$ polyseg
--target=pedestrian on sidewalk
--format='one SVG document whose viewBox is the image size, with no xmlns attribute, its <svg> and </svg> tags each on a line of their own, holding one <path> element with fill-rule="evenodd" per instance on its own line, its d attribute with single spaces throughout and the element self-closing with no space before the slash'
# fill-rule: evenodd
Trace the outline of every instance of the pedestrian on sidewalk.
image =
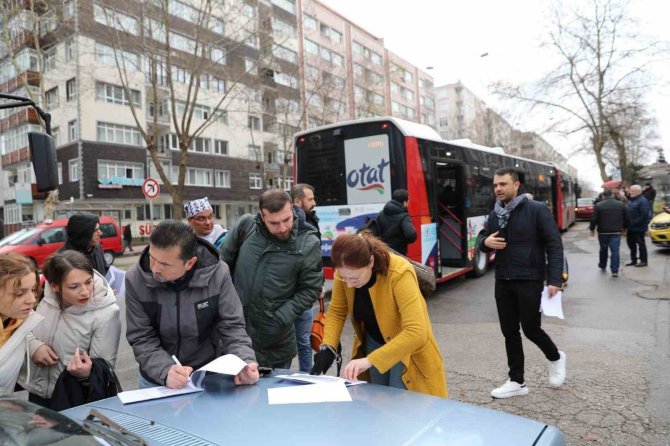
<svg viewBox="0 0 670 446">
<path fill-rule="evenodd" d="M 495 266 L 496 272 L 495 297 L 501 329 L 504 337 L 509 369 L 509 378 L 506 383 L 490 392 L 493 398 L 506 398 L 529 394 L 524 378 L 524 356 L 519 326 L 523 329 L 525 336 L 539 347 L 550 362 L 549 383 L 552 387 L 561 387 L 566 375 L 566 354 L 559 350 L 541 326 L 540 305 L 545 279 L 550 297 L 555 296 L 562 286 L 563 258 L 563 248 L 559 231 L 547 206 L 541 202 L 529 200 L 525 193 L 519 191 L 520 185 L 518 172 L 512 168 L 501 168 L 495 172 L 493 185 L 497 200 L 487 222 L 486 230 L 489 234 L 480 249 L 484 252 L 496 251 Z"/>
<path fill-rule="evenodd" d="M 604 272 L 606 271 L 608 256 L 608 248 L 611 256 L 610 266 L 612 277 L 618 277 L 620 261 L 619 251 L 620 247 L 621 235 L 625 234 L 630 222 L 628 210 L 624 204 L 620 201 L 615 199 L 611 190 L 606 189 L 603 193 L 603 200 L 595 206 L 594 213 L 591 219 L 590 228 L 591 236 L 594 236 L 597 227 L 600 249 L 598 267 Z"/>
<path fill-rule="evenodd" d="M 647 251 L 645 241 L 645 236 L 650 219 L 651 209 L 650 203 L 644 195 L 641 185 L 632 185 L 630 188 L 630 199 L 627 206 L 630 218 L 630 224 L 628 228 L 626 239 L 630 252 L 631 261 L 625 266 L 647 267 Z M 640 263 L 637 262 L 638 258 L 638 246 L 639 248 L 639 255 Z"/>
<path fill-rule="evenodd" d="M 126 249 L 129 249 L 130 252 L 133 252 L 132 243 L 132 237 L 131 226 L 129 222 L 128 224 L 124 226 L 123 233 L 123 247 L 122 254 L 125 254 Z"/>
</svg>

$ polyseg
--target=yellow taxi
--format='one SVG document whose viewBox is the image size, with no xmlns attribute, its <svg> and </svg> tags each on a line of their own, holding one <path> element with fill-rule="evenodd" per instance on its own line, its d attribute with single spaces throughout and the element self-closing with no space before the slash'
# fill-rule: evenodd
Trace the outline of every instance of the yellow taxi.
<svg viewBox="0 0 670 446">
<path fill-rule="evenodd" d="M 649 227 L 649 231 L 653 245 L 664 247 L 670 247 L 670 207 L 664 207 L 662 212 L 656 215 L 651 221 Z"/>
</svg>

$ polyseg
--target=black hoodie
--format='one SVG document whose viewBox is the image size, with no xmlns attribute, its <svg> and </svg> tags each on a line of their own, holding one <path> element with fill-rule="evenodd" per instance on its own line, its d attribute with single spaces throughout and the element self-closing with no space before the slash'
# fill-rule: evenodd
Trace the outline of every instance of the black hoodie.
<svg viewBox="0 0 670 446">
<path fill-rule="evenodd" d="M 381 232 L 380 238 L 390 247 L 401 254 L 406 255 L 408 243 L 414 242 L 417 238 L 417 234 L 406 208 L 399 201 L 391 200 L 385 206 L 376 219 Z"/>
<path fill-rule="evenodd" d="M 95 215 L 86 213 L 79 213 L 71 216 L 68 221 L 66 229 L 67 237 L 66 244 L 58 251 L 61 252 L 67 250 L 75 250 L 80 252 L 89 258 L 94 269 L 104 276 L 106 275 L 108 268 L 104 259 L 102 247 L 98 245 L 90 247 L 90 243 L 95 229 L 99 222 L 99 217 Z"/>
</svg>

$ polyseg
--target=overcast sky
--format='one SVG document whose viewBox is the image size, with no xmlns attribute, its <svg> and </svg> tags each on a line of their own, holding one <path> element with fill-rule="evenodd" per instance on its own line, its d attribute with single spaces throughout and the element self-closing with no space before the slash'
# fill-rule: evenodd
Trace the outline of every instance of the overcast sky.
<svg viewBox="0 0 670 446">
<path fill-rule="evenodd" d="M 431 71 L 437 85 L 461 81 L 495 110 L 505 114 L 504 105 L 487 92 L 487 85 L 496 80 L 508 80 L 516 83 L 538 79 L 552 64 L 552 58 L 539 45 L 546 35 L 547 11 L 551 0 L 516 0 L 512 2 L 493 0 L 456 1 L 452 0 L 414 0 L 410 2 L 381 0 L 320 0 L 325 4 L 384 40 L 386 48 L 419 67 L 433 67 Z M 669 81 L 670 63 L 667 59 L 653 66 L 658 79 L 656 90 L 648 96 L 657 118 L 666 158 L 670 160 L 670 86 Z M 670 28 L 667 24 L 667 15 L 659 11 L 659 1 L 631 0 L 630 7 L 645 34 L 670 43 Z M 594 158 L 575 155 L 568 160 L 579 170 L 581 178 L 599 187 L 600 181 Z M 572 152 L 575 142 L 555 135 L 543 135 L 558 151 L 567 157 Z M 530 120 L 515 118 L 509 123 L 522 130 L 536 131 L 541 128 Z"/>
</svg>

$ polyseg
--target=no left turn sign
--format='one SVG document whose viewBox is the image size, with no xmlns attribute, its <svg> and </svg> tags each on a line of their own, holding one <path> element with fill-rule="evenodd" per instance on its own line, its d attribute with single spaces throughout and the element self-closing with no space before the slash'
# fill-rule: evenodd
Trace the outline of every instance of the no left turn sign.
<svg viewBox="0 0 670 446">
<path fill-rule="evenodd" d="M 152 199 L 158 196 L 160 192 L 160 187 L 158 183 L 155 179 L 151 178 L 147 178 L 143 183 L 142 188 L 144 194 L 148 199 Z"/>
</svg>

